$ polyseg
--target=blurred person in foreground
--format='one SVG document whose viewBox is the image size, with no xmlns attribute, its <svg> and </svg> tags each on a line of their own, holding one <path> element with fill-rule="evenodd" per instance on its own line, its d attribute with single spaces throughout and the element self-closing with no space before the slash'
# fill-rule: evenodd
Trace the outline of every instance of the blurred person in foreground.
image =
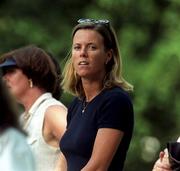
<svg viewBox="0 0 180 171">
<path fill-rule="evenodd" d="M 34 45 L 30 45 L 25 47 L 19 48 L 2 55 L 0 67 L 2 68 L 3 73 L 3 77 L 7 85 L 11 92 L 15 97 L 18 102 L 24 107 L 24 112 L 21 117 L 21 121 L 23 125 L 24 130 L 28 133 L 28 142 L 34 154 L 37 168 L 37 171 L 50 171 L 54 170 L 57 161 L 60 155 L 59 142 L 65 130 L 66 126 L 66 119 L 67 109 L 59 100 L 62 91 L 60 86 L 61 78 L 56 60 L 50 55 L 42 49 Z"/>
<path fill-rule="evenodd" d="M 2 76 L 0 76 L 0 170 L 3 171 L 35 171 L 35 163 L 32 152 L 29 146 L 26 141 L 26 135 L 24 131 L 23 132 L 21 128 L 18 121 L 17 111 L 17 107 L 14 100 L 8 91 L 7 87 L 5 85 L 2 80 Z"/>
<path fill-rule="evenodd" d="M 67 129 L 60 142 L 60 148 L 64 155 L 67 162 L 67 170 L 70 171 L 122 171 L 132 136 L 134 121 L 133 106 L 130 98 L 128 92 L 132 90 L 132 86 L 122 78 L 122 67 L 118 44 L 115 34 L 108 20 L 80 19 L 72 32 L 72 49 L 68 60 L 65 66 L 63 74 L 64 78 L 62 83 L 64 90 L 76 96 L 75 98 L 68 108 L 67 125 Z"/>
</svg>

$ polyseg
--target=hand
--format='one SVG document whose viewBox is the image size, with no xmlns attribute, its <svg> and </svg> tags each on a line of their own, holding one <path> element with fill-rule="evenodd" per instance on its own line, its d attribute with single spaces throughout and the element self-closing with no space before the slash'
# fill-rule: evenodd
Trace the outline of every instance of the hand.
<svg viewBox="0 0 180 171">
<path fill-rule="evenodd" d="M 159 158 L 156 162 L 154 166 L 152 171 L 172 171 L 170 167 L 168 156 L 168 154 L 166 152 L 162 151 L 161 151 L 159 155 Z"/>
</svg>

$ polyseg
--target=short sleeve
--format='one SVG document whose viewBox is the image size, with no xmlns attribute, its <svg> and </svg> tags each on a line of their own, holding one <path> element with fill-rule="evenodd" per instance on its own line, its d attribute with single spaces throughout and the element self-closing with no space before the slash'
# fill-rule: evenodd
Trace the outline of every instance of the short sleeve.
<svg viewBox="0 0 180 171">
<path fill-rule="evenodd" d="M 110 94 L 109 96 L 105 97 L 105 99 L 102 104 L 100 110 L 99 108 L 98 121 L 98 127 L 101 128 L 111 128 L 118 129 L 124 132 L 125 131 L 132 127 L 133 123 L 133 109 L 131 101 L 128 95 L 127 95 L 123 93 L 115 92 L 117 93 Z"/>
</svg>

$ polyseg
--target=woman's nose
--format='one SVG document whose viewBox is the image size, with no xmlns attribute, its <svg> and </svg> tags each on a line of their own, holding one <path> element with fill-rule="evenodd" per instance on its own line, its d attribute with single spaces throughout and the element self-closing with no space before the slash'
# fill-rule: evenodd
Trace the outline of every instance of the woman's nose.
<svg viewBox="0 0 180 171">
<path fill-rule="evenodd" d="M 87 57 L 87 49 L 85 48 L 81 48 L 80 52 L 80 56 L 85 57 Z"/>
</svg>

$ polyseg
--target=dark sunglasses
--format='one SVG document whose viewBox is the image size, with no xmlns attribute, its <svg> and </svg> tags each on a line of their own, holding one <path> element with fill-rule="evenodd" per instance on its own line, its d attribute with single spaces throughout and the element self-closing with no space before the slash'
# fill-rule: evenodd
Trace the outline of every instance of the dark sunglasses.
<svg viewBox="0 0 180 171">
<path fill-rule="evenodd" d="M 103 19 L 98 19 L 100 20 L 95 19 L 91 19 L 87 18 L 88 19 L 84 18 L 81 18 L 83 19 L 79 19 L 78 22 L 79 23 L 88 23 L 101 24 L 108 25 L 109 27 L 109 20 Z"/>
</svg>

